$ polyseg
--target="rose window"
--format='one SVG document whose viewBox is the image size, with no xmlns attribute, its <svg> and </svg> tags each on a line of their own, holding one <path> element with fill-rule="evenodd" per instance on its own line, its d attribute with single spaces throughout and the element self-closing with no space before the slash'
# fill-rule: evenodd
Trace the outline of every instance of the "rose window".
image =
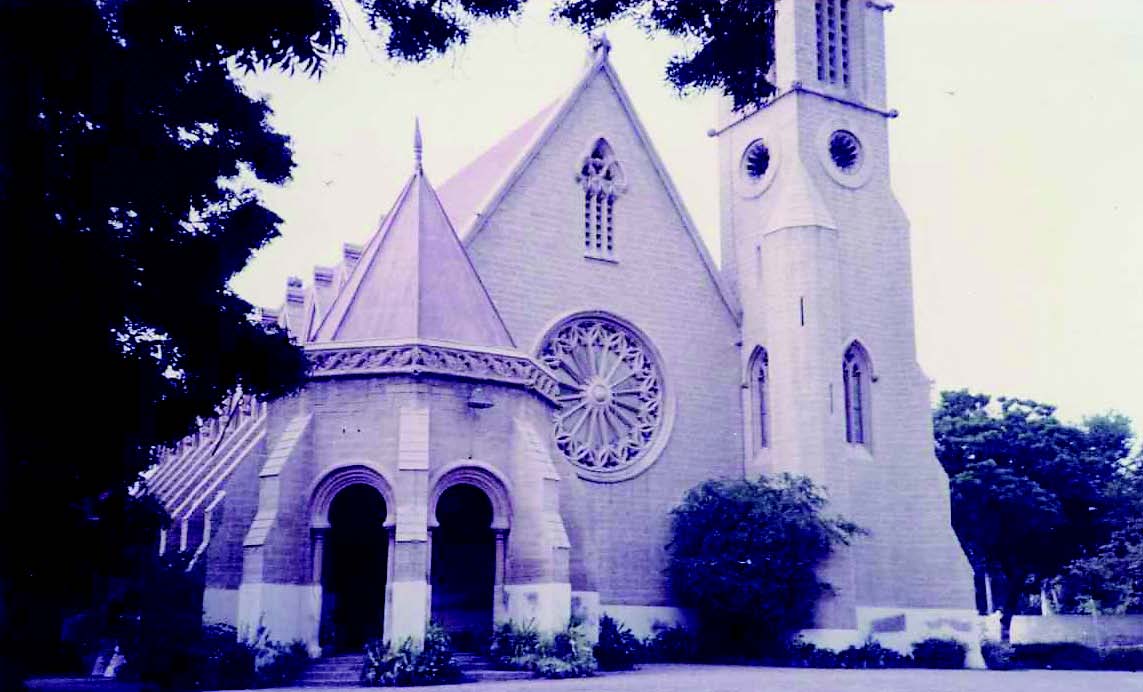
<svg viewBox="0 0 1143 692">
<path fill-rule="evenodd" d="M 573 463 L 600 479 L 631 467 L 645 454 L 662 427 L 663 389 L 661 372 L 654 356 L 641 338 L 628 328 L 600 317 L 580 317 L 563 324 L 550 334 L 541 348 L 540 357 L 555 375 L 561 387 L 557 399 L 562 406 L 555 416 L 554 437 L 556 446 Z"/>
</svg>

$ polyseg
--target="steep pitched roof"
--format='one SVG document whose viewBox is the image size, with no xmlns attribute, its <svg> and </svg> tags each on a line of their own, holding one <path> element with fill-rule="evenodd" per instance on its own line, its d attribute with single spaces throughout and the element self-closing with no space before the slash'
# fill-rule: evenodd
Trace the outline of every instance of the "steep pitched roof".
<svg viewBox="0 0 1143 692">
<path fill-rule="evenodd" d="M 418 157 L 417 167 L 379 228 L 314 333 L 314 342 L 351 341 L 378 339 L 427 339 L 479 346 L 514 348 L 514 343 L 451 224 L 439 198 L 423 174 Z"/>
<path fill-rule="evenodd" d="M 609 60 L 610 44 L 605 36 L 594 39 L 589 65 L 580 79 L 567 95 L 546 107 L 475 160 L 463 168 L 442 186 L 442 196 L 463 240 L 467 245 L 477 235 L 508 192 L 571 111 L 581 95 L 597 75 L 608 79 L 622 107 L 653 165 L 725 306 L 735 320 L 740 321 L 738 309 L 678 192 Z"/>
<path fill-rule="evenodd" d="M 442 203 L 462 238 L 475 223 L 485 204 L 520 157 L 528 151 L 560 102 L 551 103 L 454 174 L 439 187 L 439 195 Z"/>
</svg>

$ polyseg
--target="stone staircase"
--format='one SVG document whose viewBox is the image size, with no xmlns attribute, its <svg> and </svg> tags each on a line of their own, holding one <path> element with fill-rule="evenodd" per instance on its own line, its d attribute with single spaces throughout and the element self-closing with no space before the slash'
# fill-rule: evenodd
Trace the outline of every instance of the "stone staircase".
<svg viewBox="0 0 1143 692">
<path fill-rule="evenodd" d="M 314 661 L 298 682 L 298 687 L 351 687 L 360 685 L 360 676 L 364 658 L 363 654 L 341 654 L 321 658 Z M 472 653 L 455 653 L 454 659 L 462 671 L 467 682 L 496 682 L 529 679 L 533 677 L 529 671 L 511 671 L 494 669 L 491 660 L 484 655 Z"/>
<path fill-rule="evenodd" d="M 531 672 L 525 671 L 497 670 L 493 668 L 492 661 L 482 654 L 458 652 L 453 655 L 454 660 L 463 672 L 466 681 L 477 682 L 495 682 L 528 679 L 533 677 Z"/>
<path fill-rule="evenodd" d="M 305 687 L 341 687 L 358 686 L 364 659 L 364 654 L 344 654 L 324 657 L 313 662 L 298 682 L 298 686 Z"/>
</svg>

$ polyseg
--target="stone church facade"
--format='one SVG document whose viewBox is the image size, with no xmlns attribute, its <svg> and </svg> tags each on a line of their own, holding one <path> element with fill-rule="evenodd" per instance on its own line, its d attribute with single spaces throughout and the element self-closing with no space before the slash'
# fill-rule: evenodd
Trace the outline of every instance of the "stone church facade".
<svg viewBox="0 0 1143 692">
<path fill-rule="evenodd" d="M 722 266 L 715 266 L 613 68 L 606 39 L 595 40 L 587 69 L 571 90 L 439 186 L 434 188 L 422 167 L 418 132 L 413 174 L 367 245 L 347 245 L 337 266 L 315 268 L 311 281 L 289 280 L 284 307 L 262 317 L 289 330 L 314 364 L 309 384 L 296 396 L 264 403 L 237 396 L 219 417 L 168 452 L 146 481 L 175 521 L 162 537 L 162 550 L 188 550 L 205 573 L 204 617 L 324 649 L 356 646 L 371 637 L 419 637 L 432 619 L 461 639 L 482 637 L 494 621 L 513 620 L 556 631 L 574 614 L 593 626 L 604 611 L 642 633 L 688 617 L 671 599 L 663 574 L 670 511 L 690 487 L 710 478 L 790 472 L 808 475 L 827 488 L 832 508 L 871 532 L 832 559 L 823 571 L 838 593 L 822 602 L 807 638 L 835 646 L 875 636 L 897 647 L 925 636 L 975 636 L 971 571 L 950 526 L 947 481 L 933 453 L 928 381 L 916 363 L 908 223 L 890 188 L 883 27 L 889 4 L 851 0 L 778 0 L 774 99 L 756 112 L 722 114 L 719 124 Z"/>
</svg>

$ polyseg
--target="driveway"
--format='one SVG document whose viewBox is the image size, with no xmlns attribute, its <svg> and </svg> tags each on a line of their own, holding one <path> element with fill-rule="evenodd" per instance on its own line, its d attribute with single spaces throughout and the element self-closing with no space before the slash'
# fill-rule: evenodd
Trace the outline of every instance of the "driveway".
<svg viewBox="0 0 1143 692">
<path fill-rule="evenodd" d="M 431 688 L 403 688 L 452 692 L 719 692 L 1077 692 L 1143 692 L 1143 673 L 1071 671 L 1014 671 L 1008 672 L 967 670 L 953 671 L 917 670 L 833 670 L 661 664 L 645 666 L 635 672 L 606 674 L 592 678 L 554 681 L 538 680 L 475 683 Z M 362 688 L 306 688 L 307 692 L 358 690 Z"/>
</svg>

